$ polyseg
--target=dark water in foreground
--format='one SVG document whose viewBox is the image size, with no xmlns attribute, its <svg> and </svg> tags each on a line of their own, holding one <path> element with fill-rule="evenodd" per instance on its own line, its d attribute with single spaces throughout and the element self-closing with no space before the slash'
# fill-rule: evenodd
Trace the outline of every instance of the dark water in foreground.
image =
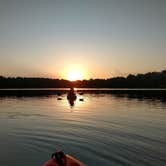
<svg viewBox="0 0 166 166">
<path fill-rule="evenodd" d="M 0 92 L 0 166 L 39 166 L 49 159 L 51 154 L 56 149 L 60 149 L 74 156 L 89 166 L 108 166 L 133 165 L 162 166 L 166 165 L 166 101 L 165 92 L 158 93 L 154 92 L 135 92 L 119 91 L 113 92 L 108 90 L 106 91 L 97 91 L 89 92 L 85 91 L 84 95 L 78 95 L 75 106 L 71 108 L 68 103 L 64 90 L 61 99 L 63 100 L 56 100 L 59 96 L 52 92 L 46 93 L 34 91 L 32 92 Z M 79 100 L 84 98 L 84 102 Z"/>
</svg>

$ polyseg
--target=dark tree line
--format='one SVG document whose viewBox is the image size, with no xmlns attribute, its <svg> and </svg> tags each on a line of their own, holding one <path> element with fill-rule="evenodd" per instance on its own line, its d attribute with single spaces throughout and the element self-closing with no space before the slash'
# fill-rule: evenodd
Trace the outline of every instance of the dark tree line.
<svg viewBox="0 0 166 166">
<path fill-rule="evenodd" d="M 166 70 L 159 72 L 151 72 L 144 74 L 140 74 L 134 75 L 130 74 L 126 77 L 118 77 L 106 79 L 95 79 L 76 81 L 72 82 L 67 80 L 59 79 L 39 78 L 34 78 L 10 77 L 6 77 L 0 76 L 0 88 L 67 88 L 73 86 L 83 88 L 166 88 Z"/>
<path fill-rule="evenodd" d="M 72 83 L 70 81 L 61 79 L 62 80 L 58 79 L 41 78 L 31 78 L 15 77 L 17 78 L 13 77 L 8 77 L 8 78 L 0 76 L 0 88 L 61 88 L 70 87 Z"/>
<path fill-rule="evenodd" d="M 106 79 L 93 79 L 80 81 L 76 81 L 75 84 L 76 87 L 80 87 L 103 88 L 166 88 L 166 70 L 165 70 L 161 72 L 151 72 L 144 74 L 140 74 L 134 75 L 130 74 L 126 77 L 118 77 Z"/>
</svg>

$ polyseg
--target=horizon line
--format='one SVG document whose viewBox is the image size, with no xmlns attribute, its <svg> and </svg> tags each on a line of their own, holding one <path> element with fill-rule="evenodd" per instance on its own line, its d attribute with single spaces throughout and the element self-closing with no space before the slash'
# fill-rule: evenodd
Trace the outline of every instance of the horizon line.
<svg viewBox="0 0 166 166">
<path fill-rule="evenodd" d="M 105 78 L 99 78 L 101 77 L 96 78 L 82 79 L 80 79 L 72 81 L 68 79 L 62 78 L 45 77 L 37 76 L 8 76 L 0 75 L 0 77 L 7 78 L 38 78 L 47 79 L 64 80 L 72 82 L 78 81 L 89 80 L 94 80 L 98 79 L 101 80 L 105 80 L 115 78 L 120 78 L 118 77 L 125 78 L 126 78 L 130 75 L 136 76 L 140 74 L 144 74 L 143 75 L 150 73 L 161 73 L 166 71 L 166 69 L 158 71 L 144 72 L 146 73 L 136 73 L 132 74 L 134 73 L 129 73 L 125 76 L 120 75 L 118 76 L 109 77 Z"/>
</svg>

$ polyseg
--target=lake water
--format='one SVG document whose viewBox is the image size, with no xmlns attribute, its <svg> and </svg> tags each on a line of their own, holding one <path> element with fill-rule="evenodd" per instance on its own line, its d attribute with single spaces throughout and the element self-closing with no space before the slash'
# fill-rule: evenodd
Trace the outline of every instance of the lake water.
<svg viewBox="0 0 166 166">
<path fill-rule="evenodd" d="M 26 91 L 4 92 L 0 91 L 0 150 L 0 166 L 40 166 L 49 159 L 51 155 L 56 149 L 60 149 L 82 161 L 88 166 L 110 166 L 131 165 L 162 166 L 166 165 L 166 91 L 161 93 L 141 92 L 137 90 L 137 92 L 129 92 L 125 91 L 119 92 L 107 89 L 98 91 L 82 90 L 83 95 L 77 94 L 77 99 L 73 107 L 70 106 L 64 90 L 62 90 L 63 94 L 59 97 L 54 90 L 44 91 Z"/>
</svg>

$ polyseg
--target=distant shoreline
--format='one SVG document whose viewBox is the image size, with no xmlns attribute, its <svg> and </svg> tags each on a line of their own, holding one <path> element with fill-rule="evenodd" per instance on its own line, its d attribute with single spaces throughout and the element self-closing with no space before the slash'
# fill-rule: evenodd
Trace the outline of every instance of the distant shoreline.
<svg viewBox="0 0 166 166">
<path fill-rule="evenodd" d="M 130 74 L 126 77 L 117 77 L 105 79 L 94 79 L 84 80 L 72 81 L 61 79 L 40 78 L 36 78 L 16 77 L 6 77 L 0 76 L 0 89 L 33 89 L 37 88 L 41 89 L 56 88 L 69 88 L 72 86 L 78 88 L 103 88 L 124 89 L 166 89 L 166 70 L 164 70 L 160 72 L 151 72 L 144 74 L 140 74 L 134 75 Z"/>
</svg>

